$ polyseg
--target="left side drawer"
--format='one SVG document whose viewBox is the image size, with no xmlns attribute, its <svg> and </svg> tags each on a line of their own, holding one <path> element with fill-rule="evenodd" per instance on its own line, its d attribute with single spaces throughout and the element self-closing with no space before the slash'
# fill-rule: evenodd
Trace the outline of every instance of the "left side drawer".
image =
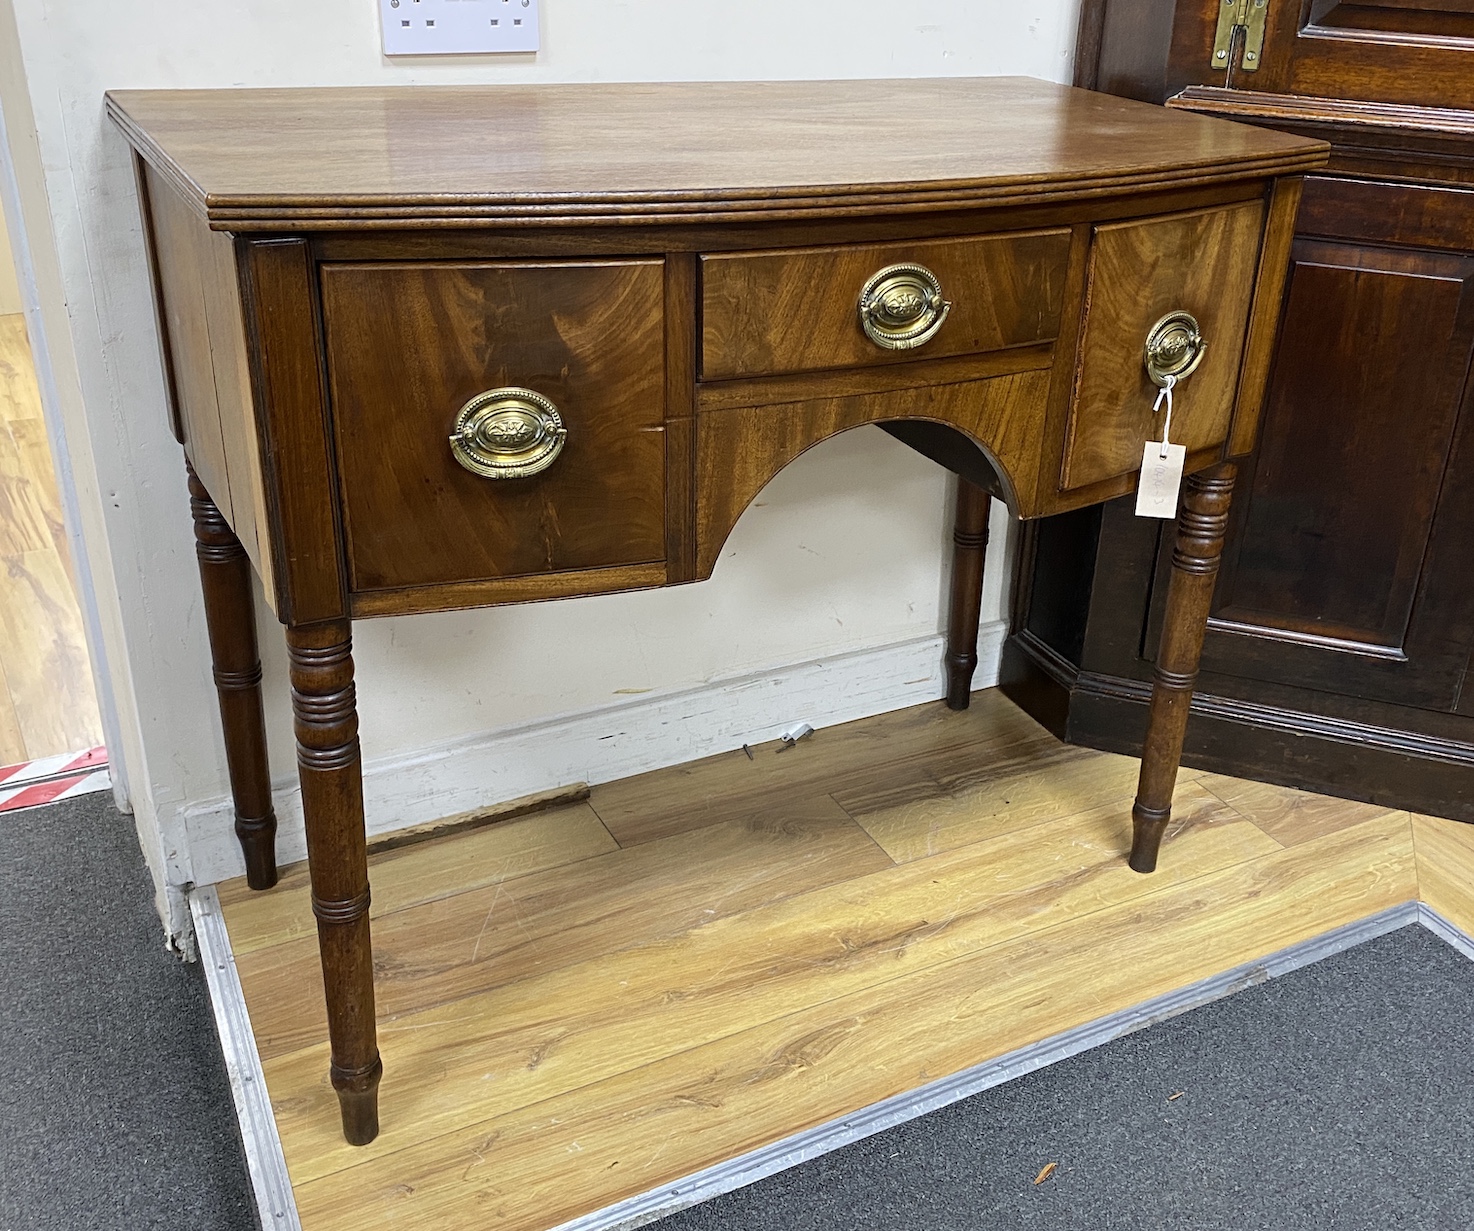
<svg viewBox="0 0 1474 1231">
<path fill-rule="evenodd" d="M 514 577 L 655 562 L 665 559 L 664 280 L 661 260 L 563 263 L 389 263 L 324 265 L 321 277 L 328 368 L 351 587 L 356 592 Z M 472 472 L 451 447 L 459 412 L 480 395 L 499 390 L 528 390 L 538 398 L 486 402 L 466 443 L 493 475 Z M 552 461 L 537 469 L 556 433 L 550 407 L 565 433 Z"/>
</svg>

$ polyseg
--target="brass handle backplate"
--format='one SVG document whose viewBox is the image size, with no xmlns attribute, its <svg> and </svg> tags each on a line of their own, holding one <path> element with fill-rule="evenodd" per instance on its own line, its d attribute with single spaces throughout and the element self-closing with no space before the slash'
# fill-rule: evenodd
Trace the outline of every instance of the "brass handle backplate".
<svg viewBox="0 0 1474 1231">
<path fill-rule="evenodd" d="M 1207 345 L 1196 318 L 1186 311 L 1173 311 L 1162 318 L 1149 330 L 1144 349 L 1144 361 L 1150 379 L 1159 387 L 1166 387 L 1170 376 L 1174 383 L 1182 381 L 1194 372 L 1203 358 Z"/>
<path fill-rule="evenodd" d="M 950 312 L 952 304 L 945 300 L 939 280 L 928 268 L 914 264 L 896 264 L 880 270 L 864 285 L 859 302 L 860 321 L 865 334 L 877 345 L 889 350 L 905 350 L 920 347 L 936 335 Z"/>
<path fill-rule="evenodd" d="M 549 399 L 527 388 L 508 387 L 481 393 L 466 403 L 457 415 L 450 443 L 455 460 L 468 471 L 492 479 L 513 479 L 535 475 L 551 465 L 563 448 L 568 436 L 557 408 Z"/>
</svg>

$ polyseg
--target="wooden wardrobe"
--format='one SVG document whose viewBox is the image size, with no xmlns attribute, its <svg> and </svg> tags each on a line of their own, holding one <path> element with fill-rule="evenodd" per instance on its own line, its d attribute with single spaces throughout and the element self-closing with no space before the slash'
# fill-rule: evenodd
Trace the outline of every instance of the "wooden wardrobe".
<svg viewBox="0 0 1474 1231">
<path fill-rule="evenodd" d="M 1260 444 L 1240 478 L 1188 736 L 1187 762 L 1211 769 L 1474 821 L 1474 416 L 1469 405 L 1474 333 L 1474 0 L 1084 0 L 1075 83 L 1102 91 L 1327 139 L 1335 147 L 1327 170 L 1306 180 Z M 1073 742 L 1126 752 L 1140 747 L 1169 564 L 1172 527 L 1133 517 L 1130 500 L 1037 522 L 1026 530 L 1004 667 L 1004 688 L 1044 723 Z"/>
</svg>

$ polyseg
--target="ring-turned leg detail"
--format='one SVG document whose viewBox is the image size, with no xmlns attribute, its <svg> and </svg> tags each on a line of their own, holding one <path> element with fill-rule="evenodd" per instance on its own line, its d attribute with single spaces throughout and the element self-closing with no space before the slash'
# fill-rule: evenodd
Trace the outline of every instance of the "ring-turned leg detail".
<svg viewBox="0 0 1474 1231">
<path fill-rule="evenodd" d="M 243 547 L 190 465 L 188 479 L 204 605 L 235 814 L 235 830 L 245 857 L 249 887 L 267 890 L 278 882 L 274 843 L 278 824 L 272 800 L 261 693 L 261 678 L 250 564 Z"/>
<path fill-rule="evenodd" d="M 377 1093 L 383 1069 L 377 1048 L 361 769 L 349 622 L 343 620 L 287 629 L 298 758 L 309 859 L 313 910 L 317 920 L 331 1044 L 331 1080 L 339 1098 L 345 1140 L 354 1145 L 366 1145 L 378 1135 Z"/>
<path fill-rule="evenodd" d="M 1133 810 L 1133 843 L 1129 862 L 1134 871 L 1154 872 L 1162 838 L 1171 814 L 1171 805 L 1208 618 L 1222 552 L 1236 472 L 1235 464 L 1226 462 L 1188 477 L 1179 515 L 1166 611 L 1156 666 L 1137 797 Z"/>
<path fill-rule="evenodd" d="M 991 503 L 991 497 L 986 491 L 959 476 L 954 532 L 954 554 L 946 661 L 948 681 L 947 704 L 953 711 L 969 708 L 972 683 L 978 661 L 976 652 Z"/>
</svg>

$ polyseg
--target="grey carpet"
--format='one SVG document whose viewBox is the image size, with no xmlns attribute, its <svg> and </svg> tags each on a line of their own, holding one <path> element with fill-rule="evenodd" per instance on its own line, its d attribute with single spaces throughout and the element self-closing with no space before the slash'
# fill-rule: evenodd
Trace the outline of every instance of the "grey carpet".
<svg viewBox="0 0 1474 1231">
<path fill-rule="evenodd" d="M 258 1227 L 228 1085 L 202 971 L 167 953 L 131 818 L 120 816 L 105 793 L 0 817 L 0 1230 L 11 1231 L 143 1231 L 154 1228 L 187 1228 L 191 1231 L 254 1231 Z"/>
<path fill-rule="evenodd" d="M 1423 928 L 1414 925 L 1266 984 L 1129 1036 L 654 1224 L 661 1231 L 1065 1231 L 1275 1231 L 1416 1228 L 1422 1231 L 1469 1231 L 1474 1222 L 1474 965 Z M 1051 1161 L 1057 1172 L 1036 1187 L 1034 1178 Z"/>
</svg>

